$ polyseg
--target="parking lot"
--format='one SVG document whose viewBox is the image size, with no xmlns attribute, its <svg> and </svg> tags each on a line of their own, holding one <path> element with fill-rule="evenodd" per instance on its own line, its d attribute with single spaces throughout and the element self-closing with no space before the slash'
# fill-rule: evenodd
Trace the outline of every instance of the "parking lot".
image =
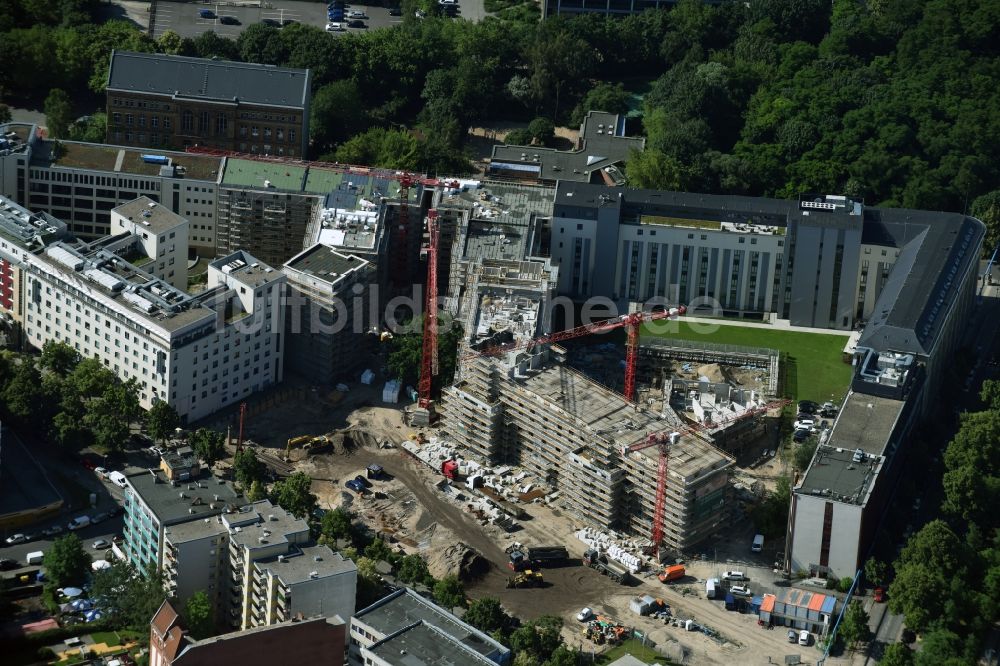
<svg viewBox="0 0 1000 666">
<path fill-rule="evenodd" d="M 269 3 L 271 8 L 243 6 L 229 6 L 224 4 L 174 2 L 158 2 L 155 25 L 155 38 L 159 38 L 166 30 L 171 30 L 183 37 L 194 38 L 207 31 L 213 31 L 221 36 L 234 39 L 249 25 L 265 22 L 281 25 L 288 21 L 324 28 L 328 21 L 326 5 L 322 3 L 287 0 Z M 363 11 L 368 17 L 365 21 L 369 29 L 394 26 L 402 23 L 402 17 L 390 16 L 387 7 L 354 3 L 347 5 L 347 9 Z M 482 20 L 486 15 L 482 0 L 461 0 L 457 16 L 475 21 Z M 216 18 L 202 18 L 199 12 L 204 9 L 212 10 Z M 218 18 L 223 16 L 235 18 L 236 23 L 230 24 L 222 23 Z M 346 32 L 364 32 L 363 28 L 351 28 Z"/>
</svg>

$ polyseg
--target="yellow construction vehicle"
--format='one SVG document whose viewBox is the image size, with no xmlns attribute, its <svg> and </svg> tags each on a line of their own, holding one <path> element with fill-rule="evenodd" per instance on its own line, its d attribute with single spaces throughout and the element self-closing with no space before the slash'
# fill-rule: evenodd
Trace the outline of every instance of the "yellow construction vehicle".
<svg viewBox="0 0 1000 666">
<path fill-rule="evenodd" d="M 508 588 L 539 587 L 543 585 L 543 575 L 540 571 L 525 570 L 507 579 L 506 586 Z"/>
<path fill-rule="evenodd" d="M 297 437 L 291 438 L 287 440 L 286 449 L 286 453 L 285 458 L 288 459 L 289 458 L 292 447 L 301 445 L 312 440 L 314 436 L 310 435 L 303 435 Z"/>
</svg>

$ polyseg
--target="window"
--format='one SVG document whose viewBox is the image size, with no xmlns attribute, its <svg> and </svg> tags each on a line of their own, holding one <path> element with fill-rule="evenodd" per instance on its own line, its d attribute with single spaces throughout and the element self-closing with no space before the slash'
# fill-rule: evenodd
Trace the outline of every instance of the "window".
<svg viewBox="0 0 1000 666">
<path fill-rule="evenodd" d="M 145 127 L 146 123 L 146 118 L 145 114 L 140 114 L 138 117 L 138 123 L 139 127 Z"/>
<path fill-rule="evenodd" d="M 157 116 L 151 116 L 151 118 L 150 123 L 152 128 L 158 128 L 159 124 L 159 117 Z"/>
<path fill-rule="evenodd" d="M 190 110 L 185 110 L 182 114 L 182 129 L 187 132 L 194 130 L 193 129 L 193 115 Z"/>
<path fill-rule="evenodd" d="M 226 134 L 227 130 L 228 120 L 225 114 L 221 112 L 217 114 L 216 123 L 216 135 L 222 136 Z"/>
<path fill-rule="evenodd" d="M 210 116 L 208 111 L 201 111 L 199 119 L 199 125 L 198 129 L 199 133 L 208 133 L 210 126 Z"/>
<path fill-rule="evenodd" d="M 113 118 L 113 123 L 118 125 L 121 121 L 121 114 L 117 112 L 116 112 L 112 114 Z"/>
<path fill-rule="evenodd" d="M 130 126 L 134 124 L 133 123 L 134 118 L 133 114 L 126 114 L 126 125 Z"/>
<path fill-rule="evenodd" d="M 289 142 L 294 142 L 295 140 L 295 130 L 290 128 L 289 133 L 289 139 L 288 137 Z"/>
</svg>

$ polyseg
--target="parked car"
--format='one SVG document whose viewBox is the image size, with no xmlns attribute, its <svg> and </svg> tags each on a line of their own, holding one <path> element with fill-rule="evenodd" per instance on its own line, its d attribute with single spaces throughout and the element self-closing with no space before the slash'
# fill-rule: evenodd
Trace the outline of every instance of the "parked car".
<svg viewBox="0 0 1000 666">
<path fill-rule="evenodd" d="M 390 16 L 397 17 L 402 16 L 402 11 L 401 7 L 390 7 L 388 10 L 388 15 Z"/>
<path fill-rule="evenodd" d="M 798 403 L 798 411 L 807 413 L 812 414 L 820 409 L 820 405 L 813 401 L 807 400 L 803 400 Z"/>
<path fill-rule="evenodd" d="M 722 578 L 725 580 L 737 582 L 749 580 L 749 577 L 745 575 L 745 573 L 741 571 L 737 571 L 727 571 L 723 574 Z"/>
<path fill-rule="evenodd" d="M 346 487 L 360 494 L 365 493 L 365 486 L 357 481 L 357 479 L 352 479 L 345 483 Z"/>
<path fill-rule="evenodd" d="M 810 419 L 803 419 L 795 422 L 793 426 L 796 430 L 804 429 L 808 430 L 815 427 L 815 421 Z"/>
<path fill-rule="evenodd" d="M 794 432 L 793 437 L 793 441 L 800 443 L 805 441 L 812 433 L 807 429 L 799 429 Z"/>
<path fill-rule="evenodd" d="M 124 538 L 123 536 L 119 534 L 120 535 L 114 535 L 112 538 L 112 543 L 118 545 L 120 545 L 124 543 Z"/>
<path fill-rule="evenodd" d="M 737 585 L 730 588 L 730 593 L 736 596 L 749 597 L 752 597 L 752 592 L 747 586 Z"/>
<path fill-rule="evenodd" d="M 802 630 L 799 634 L 798 640 L 798 644 L 802 646 L 808 646 L 810 643 L 810 633 L 806 630 Z"/>
<path fill-rule="evenodd" d="M 356 10 L 352 10 L 347 13 L 347 17 L 353 19 L 367 19 L 368 17 L 364 11 Z"/>
<path fill-rule="evenodd" d="M 873 598 L 876 603 L 881 603 L 886 601 L 886 596 L 884 588 L 880 587 L 876 587 L 873 594 Z"/>
<path fill-rule="evenodd" d="M 61 534 L 64 532 L 64 528 L 60 525 L 53 525 L 49 527 L 42 530 L 42 535 L 48 537 L 56 536 Z"/>
<path fill-rule="evenodd" d="M 260 22 L 263 24 L 272 27 L 280 27 L 280 23 L 277 19 L 269 18 L 265 18 Z"/>
<path fill-rule="evenodd" d="M 790 629 L 788 632 L 788 642 L 793 644 L 797 643 L 798 639 L 798 633 L 794 630 Z"/>
<path fill-rule="evenodd" d="M 346 30 L 342 23 L 336 22 L 330 22 L 332 23 L 327 23 L 325 29 L 329 32 L 341 32 Z"/>
<path fill-rule="evenodd" d="M 92 521 L 90 517 L 86 515 L 82 515 L 73 519 L 67 526 L 67 530 L 74 531 L 86 527 L 90 525 Z"/>
<path fill-rule="evenodd" d="M 353 479 L 360 484 L 365 488 L 369 488 L 373 485 L 366 477 L 362 475 L 358 475 Z"/>
<path fill-rule="evenodd" d="M 593 613 L 591 608 L 585 607 L 576 615 L 576 619 L 581 622 L 585 622 L 593 617 Z"/>
<path fill-rule="evenodd" d="M 105 539 L 99 539 L 93 542 L 92 547 L 95 550 L 103 550 L 107 549 L 111 547 L 111 543 Z"/>
<path fill-rule="evenodd" d="M 18 533 L 6 538 L 5 543 L 8 545 L 15 545 L 28 542 L 29 540 L 26 534 Z"/>
<path fill-rule="evenodd" d="M 199 17 L 205 19 L 214 19 L 216 16 L 214 11 L 210 9 L 199 9 Z"/>
<path fill-rule="evenodd" d="M 363 29 L 367 29 L 368 26 L 363 20 L 355 19 L 347 22 L 347 28 Z"/>
<path fill-rule="evenodd" d="M 18 561 L 14 559 L 8 558 L 0 559 L 0 571 L 5 571 L 15 569 L 21 567 Z"/>
<path fill-rule="evenodd" d="M 109 472 L 106 468 L 102 467 L 96 467 L 94 470 L 95 474 L 102 479 L 106 477 Z"/>
<path fill-rule="evenodd" d="M 223 24 L 230 25 L 240 25 L 240 21 L 237 17 L 229 15 L 225 15 L 220 17 L 219 21 Z"/>
<path fill-rule="evenodd" d="M 108 511 L 109 516 L 114 517 L 120 515 L 124 512 L 124 508 L 120 505 L 116 505 Z"/>
<path fill-rule="evenodd" d="M 94 524 L 100 523 L 110 518 L 110 514 L 106 512 L 102 512 L 94 515 L 91 520 Z"/>
</svg>

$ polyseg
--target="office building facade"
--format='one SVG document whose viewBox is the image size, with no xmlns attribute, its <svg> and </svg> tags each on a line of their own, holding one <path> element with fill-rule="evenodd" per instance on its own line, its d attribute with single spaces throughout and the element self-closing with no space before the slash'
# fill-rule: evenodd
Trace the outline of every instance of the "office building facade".
<svg viewBox="0 0 1000 666">
<path fill-rule="evenodd" d="M 147 148 L 180 149 L 196 146 L 248 153 L 302 157 L 307 151 L 310 101 L 310 71 L 306 70 L 173 55 L 112 51 L 106 91 L 108 118 L 107 143 Z"/>
</svg>

